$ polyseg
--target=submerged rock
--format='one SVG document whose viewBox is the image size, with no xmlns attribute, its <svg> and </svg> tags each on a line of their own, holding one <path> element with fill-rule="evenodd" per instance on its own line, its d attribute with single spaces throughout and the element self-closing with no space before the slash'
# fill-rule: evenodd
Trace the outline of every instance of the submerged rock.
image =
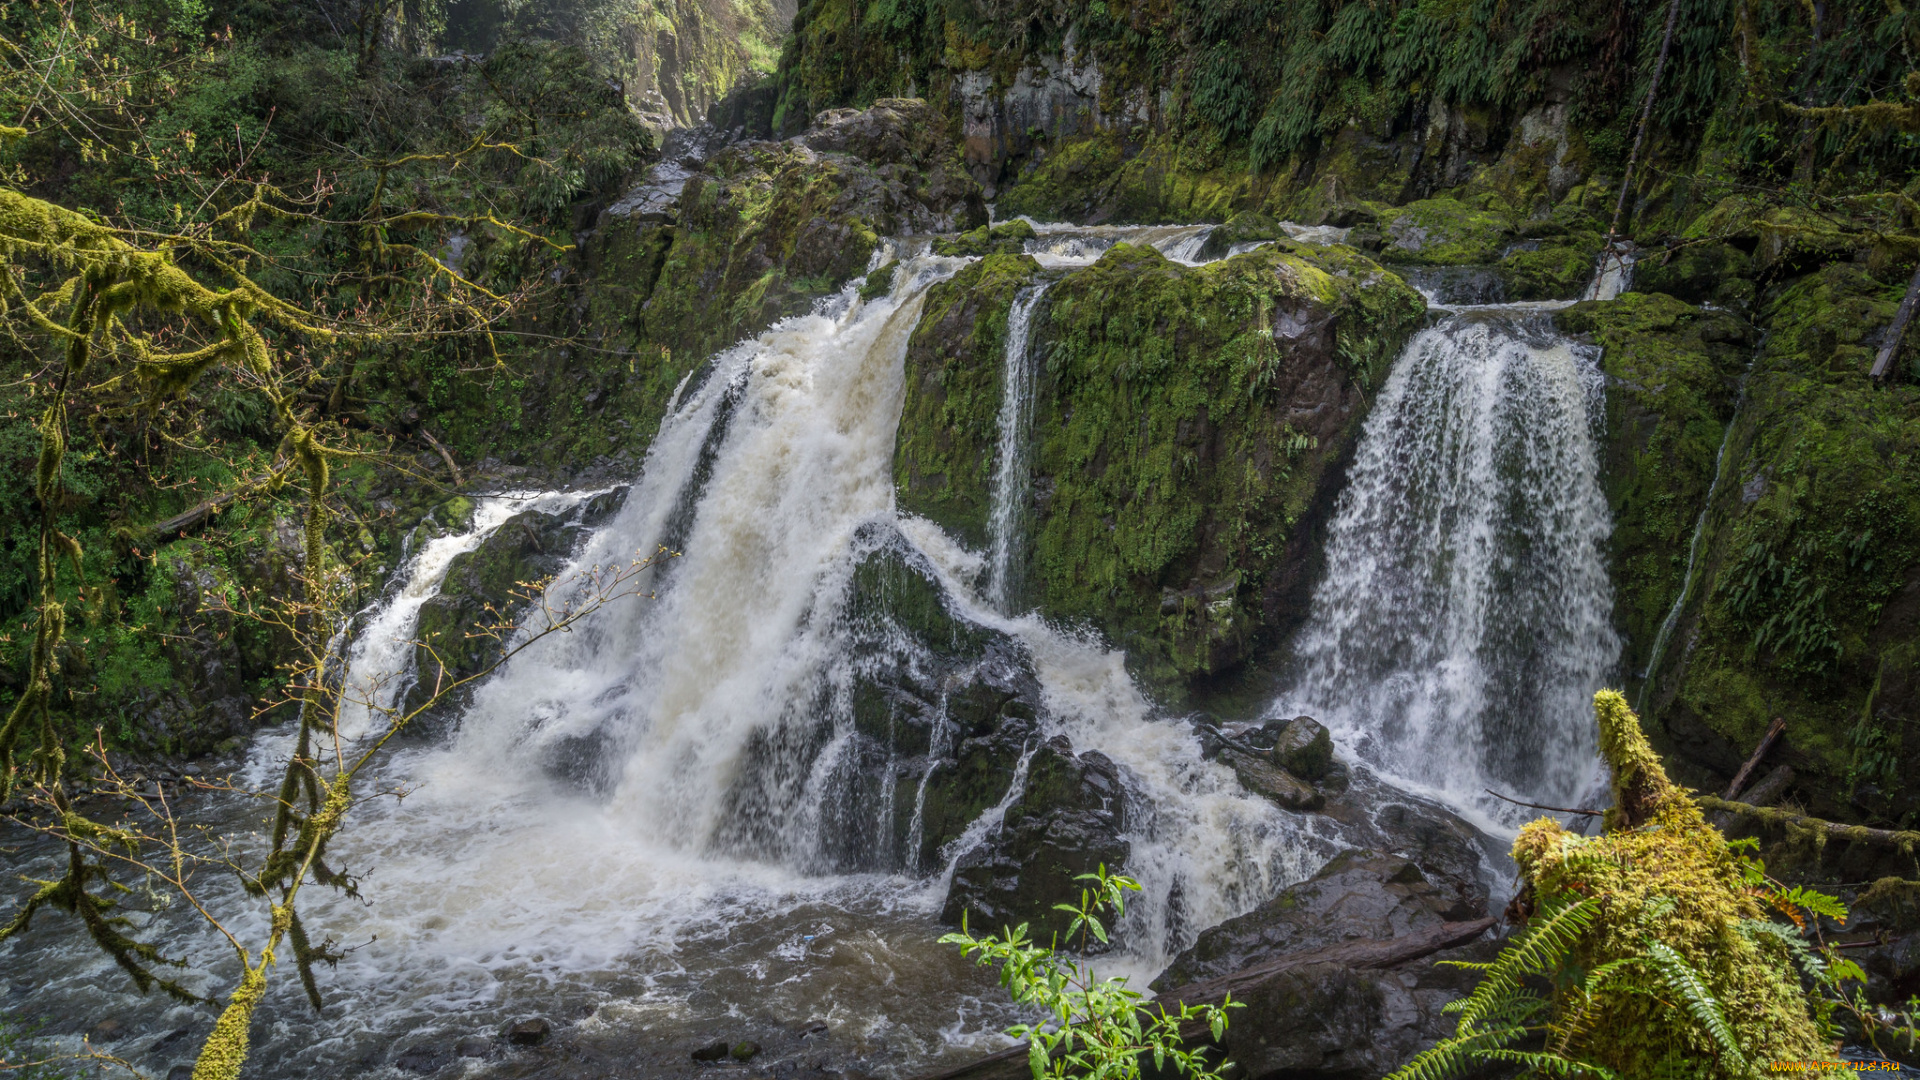
<svg viewBox="0 0 1920 1080">
<path fill-rule="evenodd" d="M 552 1024 L 544 1018 L 533 1018 L 515 1023 L 507 1029 L 506 1038 L 509 1044 L 517 1046 L 537 1046 L 546 1042 L 552 1034 Z"/>
</svg>

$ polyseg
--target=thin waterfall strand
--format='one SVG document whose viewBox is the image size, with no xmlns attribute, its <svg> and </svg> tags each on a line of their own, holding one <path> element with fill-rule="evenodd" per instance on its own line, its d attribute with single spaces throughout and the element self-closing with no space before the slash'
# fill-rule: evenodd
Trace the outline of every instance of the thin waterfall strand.
<svg viewBox="0 0 1920 1080">
<path fill-rule="evenodd" d="M 990 556 L 987 600 L 998 610 L 1005 612 L 1016 598 L 1013 566 L 1030 485 L 1031 405 L 1033 382 L 1030 357 L 1031 319 L 1047 288 L 1043 283 L 1018 293 L 1008 315 L 1003 366 L 1002 396 L 998 417 L 998 447 L 989 520 Z"/>
</svg>

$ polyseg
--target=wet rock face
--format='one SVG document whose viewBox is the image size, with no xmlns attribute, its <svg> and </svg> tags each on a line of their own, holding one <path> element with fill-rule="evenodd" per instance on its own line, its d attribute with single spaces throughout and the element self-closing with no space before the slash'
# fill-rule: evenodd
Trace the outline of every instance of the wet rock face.
<svg viewBox="0 0 1920 1080">
<path fill-rule="evenodd" d="M 1067 928 L 1068 916 L 1052 909 L 1055 904 L 1070 901 L 1084 885 L 1075 879 L 1105 866 L 1111 872 L 1122 867 L 1129 849 L 1124 839 L 1125 803 L 1119 767 L 1097 751 L 1076 755 L 1065 737 L 1056 737 L 1034 751 L 1028 762 L 1024 787 L 1001 820 L 974 849 L 959 859 L 941 920 L 957 926 L 963 915 L 977 934 L 1028 923 L 1033 939 L 1044 941 Z"/>
<path fill-rule="evenodd" d="M 1209 929 L 1151 984 L 1157 991 L 1224 975 L 1284 954 L 1309 951 L 1356 938 L 1385 939 L 1451 922 L 1463 921 L 1483 914 L 1435 883 L 1413 862 L 1401 856 L 1351 849 L 1334 858 L 1312 878 L 1286 890 L 1253 911 Z"/>
<path fill-rule="evenodd" d="M 481 631 L 494 627 L 510 627 L 537 596 L 533 586 L 561 572 L 588 530 L 578 510 L 567 515 L 528 511 L 507 520 L 473 551 L 458 556 L 450 562 L 439 593 L 422 606 L 416 632 L 415 681 L 403 700 L 409 710 L 425 705 L 437 687 L 476 675 L 497 662 L 505 649 L 507 633 L 486 637 Z M 426 719 L 433 722 L 453 716 L 471 694 L 457 691 L 436 705 Z"/>
<path fill-rule="evenodd" d="M 817 705 L 820 713 L 840 717 L 852 729 L 822 799 L 821 860 L 833 872 L 901 872 L 923 875 L 940 871 L 949 857 L 943 853 L 978 817 L 1005 799 L 1025 746 L 1034 739 L 1041 691 L 1025 646 L 1005 633 L 975 623 L 961 612 L 927 559 L 889 527 L 875 525 L 855 541 L 863 549 L 853 573 L 845 615 L 849 654 L 859 658 L 844 690 L 829 691 Z"/>
</svg>

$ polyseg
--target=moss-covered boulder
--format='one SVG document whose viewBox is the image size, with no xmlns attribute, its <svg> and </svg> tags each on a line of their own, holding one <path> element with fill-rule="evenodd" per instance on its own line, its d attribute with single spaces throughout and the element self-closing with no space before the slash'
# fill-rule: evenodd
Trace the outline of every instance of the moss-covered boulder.
<svg viewBox="0 0 1920 1080">
<path fill-rule="evenodd" d="M 1024 752 L 1035 739 L 1041 692 L 1026 648 L 1011 636 L 967 618 L 927 558 L 890 527 L 872 525 L 861 531 L 841 628 L 848 654 L 860 658 L 845 685 L 825 688 L 817 710 L 846 717 L 847 739 L 828 782 L 833 794 L 822 804 L 821 859 L 836 872 L 900 872 L 922 875 L 938 872 L 955 853 L 950 847 L 986 812 L 1009 797 Z"/>
<path fill-rule="evenodd" d="M 1797 797 L 1825 816 L 1901 821 L 1920 809 L 1920 797 L 1904 779 L 1920 767 L 1920 740 L 1906 733 L 1920 710 L 1920 441 L 1920 388 L 1905 382 L 1876 387 L 1867 375 L 1879 335 L 1890 322 L 1903 288 L 1897 276 L 1876 277 L 1859 264 L 1837 263 L 1777 287 L 1759 313 L 1768 334 L 1750 377 L 1702 542 L 1697 582 L 1651 677 L 1645 700 L 1656 731 L 1684 760 L 1688 782 L 1718 787 L 1739 767 L 1775 716 L 1786 719 L 1786 733 L 1771 760 L 1795 767 Z"/>
<path fill-rule="evenodd" d="M 1034 405 L 1033 493 L 1029 599 L 1051 617 L 1090 622 L 1126 650 L 1134 672 L 1170 700 L 1185 699 L 1235 669 L 1304 615 L 1317 527 L 1328 509 L 1369 397 L 1423 312 L 1418 294 L 1354 250 L 1279 243 L 1197 269 L 1170 262 L 1149 248 L 1124 244 L 1050 288 L 1035 324 L 1039 376 Z M 977 397 L 969 421 L 988 429 L 999 401 L 990 391 Z"/>
<path fill-rule="evenodd" d="M 995 254 L 962 269 L 959 273 L 929 290 L 921 319 L 910 341 L 906 363 L 907 389 L 895 455 L 897 498 L 901 510 L 927 518 L 976 549 L 986 545 L 990 495 L 995 468 L 1009 314 L 1020 291 L 1034 286 L 1042 274 L 1038 262 L 1026 255 Z"/>
<path fill-rule="evenodd" d="M 498 662 L 514 624 L 545 583 L 562 570 L 586 531 L 574 515 L 528 510 L 509 519 L 487 536 L 474 550 L 457 556 L 450 562 L 438 594 L 422 605 L 417 621 L 414 682 L 403 701 L 409 710 L 424 706 L 433 694 L 456 682 L 480 674 Z M 470 693 L 455 692 L 432 710 L 434 718 L 446 717 L 470 699 Z"/>
<path fill-rule="evenodd" d="M 991 226 L 983 226 L 953 238 L 936 238 L 932 244 L 933 253 L 945 256 L 983 256 L 991 254 L 1021 254 L 1027 241 L 1034 239 L 1036 232 L 1024 218 Z"/>
<path fill-rule="evenodd" d="M 1125 800 L 1119 768 L 1099 752 L 1075 754 L 1067 739 L 1057 736 L 1032 751 L 1019 794 L 977 845 L 959 858 L 942 916 L 944 923 L 958 925 L 964 915 L 975 933 L 1028 923 L 1030 936 L 1042 942 L 1067 929 L 1069 916 L 1054 908 L 1075 898 L 1084 885 L 1077 876 L 1122 867 L 1130 848 L 1125 838 Z"/>
<path fill-rule="evenodd" d="M 1701 310 L 1666 295 L 1629 293 L 1612 302 L 1582 302 L 1555 315 L 1561 330 L 1583 336 L 1599 347 L 1606 380 L 1606 440 L 1602 474 L 1614 525 L 1610 541 L 1610 571 L 1615 587 L 1616 619 L 1625 643 L 1623 660 L 1630 675 L 1645 670 L 1664 622 L 1684 584 L 1694 531 L 1713 482 L 1717 456 L 1734 411 L 1739 380 L 1751 355 L 1752 329 L 1731 314 Z"/>
</svg>

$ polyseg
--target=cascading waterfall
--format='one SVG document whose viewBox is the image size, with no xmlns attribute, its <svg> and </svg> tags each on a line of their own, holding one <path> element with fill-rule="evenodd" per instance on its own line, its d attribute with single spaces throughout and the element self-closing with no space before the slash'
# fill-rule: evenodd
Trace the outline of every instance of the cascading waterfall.
<svg viewBox="0 0 1920 1080">
<path fill-rule="evenodd" d="M 848 609 L 859 562 L 887 535 L 925 563 L 960 615 L 1010 640 L 1039 681 L 1036 743 L 1061 736 L 1116 763 L 1125 793 L 1129 872 L 1146 882 L 1101 970 L 1146 981 L 1203 928 L 1249 909 L 1349 845 L 1334 820 L 1288 813 L 1245 791 L 1229 769 L 1206 759 L 1187 725 L 1162 720 L 1127 676 L 1123 655 L 1007 610 L 1013 538 L 1024 493 L 1031 391 L 1027 336 L 1042 289 L 1021 294 L 1009 341 L 1010 396 L 1002 416 L 1003 552 L 971 552 L 929 522 L 895 514 L 891 464 L 902 399 L 904 354 L 927 290 L 967 260 L 906 255 L 889 296 L 861 301 L 855 288 L 717 356 L 681 386 L 622 508 L 587 540 L 573 567 L 616 567 L 661 553 L 623 597 L 568 633 L 539 639 L 478 688 L 451 744 L 398 747 L 361 781 L 366 790 L 406 792 L 406 799 L 367 798 L 330 850 L 341 865 L 368 871 L 369 904 L 318 889 L 305 895 L 307 921 L 350 943 L 378 940 L 327 978 L 328 1015 L 306 1012 L 296 980 L 276 980 L 267 1007 L 277 1021 L 257 1036 L 256 1063 L 269 1076 L 337 1076 L 365 1072 L 398 1048 L 440 1046 L 532 1013 L 593 1012 L 573 1035 L 685 1066 L 685 1043 L 746 1006 L 792 1017 L 822 1016 L 896 1066 L 998 1046 L 1013 1015 L 990 978 L 936 942 L 929 915 L 939 909 L 956 858 L 990 835 L 1020 793 L 1023 774 L 929 867 L 913 863 L 888 837 L 917 831 L 926 761 L 864 761 L 849 691 L 875 663 L 925 667 L 939 659 L 864 633 Z M 379 705 L 400 691 L 372 676 L 404 668 L 416 617 L 452 561 L 523 506 L 479 499 L 470 528 L 422 543 L 387 605 L 369 614 L 349 667 Z M 1 948 L 59 951 L 66 975 L 44 993 L 89 1013 L 110 1010 L 159 1030 L 209 1021 L 186 1007 L 124 993 L 99 954 L 41 930 Z M 229 881 L 202 894 L 243 936 L 264 930 L 264 912 Z M 179 906 L 151 917 L 182 952 L 230 955 Z M 190 825 L 244 835 L 259 813 L 245 800 L 205 802 Z M 1123 240 L 1171 249 L 1205 235 L 1206 227 L 1100 231 L 1099 246 Z M 181 976 L 209 994 L 233 984 L 216 962 Z M 930 752 L 947 753 L 961 736 L 941 720 Z M 272 764 L 272 734 L 257 741 L 255 760 Z M 1040 258 L 1069 272 L 1085 253 Z M 539 496 L 538 510 L 586 495 Z M 575 598 L 563 572 L 553 600 Z"/>
<path fill-rule="evenodd" d="M 1539 313 L 1558 304 L 1463 308 L 1415 336 L 1392 371 L 1369 416 L 1329 533 L 1326 573 L 1296 647 L 1297 678 L 1280 702 L 1322 716 L 1350 751 L 1410 788 L 1430 792 L 1496 829 L 1514 822 L 1514 813 L 1484 789 L 1562 805 L 1580 797 L 1596 774 L 1590 698 L 1615 665 L 1620 645 L 1611 623 L 1611 590 L 1603 556 L 1611 520 L 1599 485 L 1596 430 L 1601 386 L 1596 353 L 1555 333 Z"/>
<path fill-rule="evenodd" d="M 1008 316 L 1003 364 L 1002 398 L 998 416 L 997 464 L 993 479 L 989 519 L 990 555 L 988 570 L 988 598 L 995 608 L 1004 612 L 1014 600 L 1017 583 L 1011 580 L 1020 527 L 1030 484 L 1029 456 L 1033 375 L 1030 362 L 1031 317 L 1047 289 L 1045 284 L 1024 289 L 1015 299 Z"/>
<path fill-rule="evenodd" d="M 348 649 L 340 719 L 340 736 L 350 741 L 360 739 L 376 726 L 376 719 L 407 694 L 414 676 L 414 636 L 422 607 L 437 594 L 452 560 L 479 547 L 500 526 L 519 513 L 530 511 L 554 513 L 572 509 L 601 491 L 570 492 L 513 492 L 474 498 L 471 516 L 463 530 L 440 532 L 419 545 L 396 575 L 399 587 L 363 612 L 364 622 Z"/>
</svg>

